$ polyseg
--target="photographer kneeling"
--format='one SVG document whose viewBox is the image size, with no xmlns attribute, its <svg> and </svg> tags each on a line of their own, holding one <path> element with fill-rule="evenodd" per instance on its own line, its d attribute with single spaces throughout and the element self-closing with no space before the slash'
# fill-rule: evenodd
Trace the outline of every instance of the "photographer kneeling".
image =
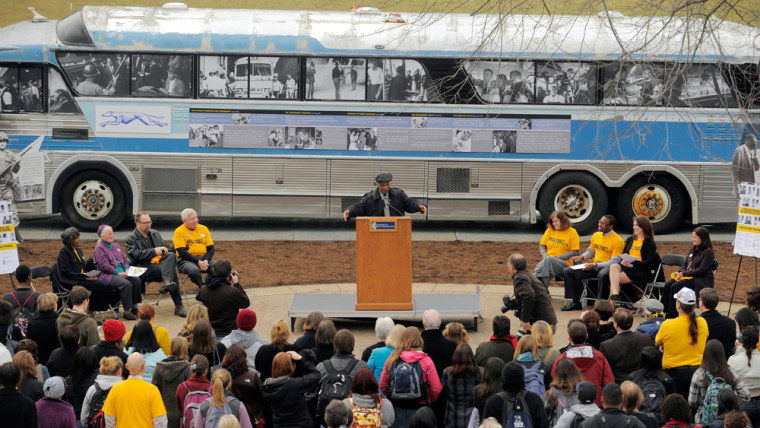
<svg viewBox="0 0 760 428">
<path fill-rule="evenodd" d="M 542 320 L 551 325 L 554 332 L 557 319 L 551 301 L 551 297 L 543 283 L 527 270 L 526 258 L 522 254 L 516 253 L 510 256 L 508 268 L 512 275 L 515 297 L 513 305 L 508 304 L 509 299 L 505 296 L 504 300 L 505 306 L 501 312 L 505 312 L 514 306 L 515 316 L 519 318 L 521 323 L 521 333 L 528 334 L 532 323 Z"/>
<path fill-rule="evenodd" d="M 250 307 L 250 301 L 246 293 L 239 283 L 239 278 L 236 272 L 232 270 L 230 262 L 226 260 L 219 260 L 212 266 L 211 271 L 196 297 L 200 301 L 208 308 L 209 320 L 219 340 L 228 335 L 233 330 L 237 328 L 236 321 L 239 310 Z"/>
</svg>

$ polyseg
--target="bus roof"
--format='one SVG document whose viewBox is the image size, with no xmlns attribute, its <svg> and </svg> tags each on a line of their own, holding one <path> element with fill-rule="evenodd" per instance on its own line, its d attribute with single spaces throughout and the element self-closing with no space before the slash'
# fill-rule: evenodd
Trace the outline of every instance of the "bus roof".
<svg viewBox="0 0 760 428">
<path fill-rule="evenodd" d="M 77 31 L 90 36 L 89 48 L 98 50 L 173 51 L 223 53 L 347 55 L 412 55 L 446 57 L 479 56 L 533 59 L 567 59 L 608 60 L 628 57 L 655 60 L 757 62 L 760 58 L 760 29 L 716 19 L 707 20 L 666 17 L 627 17 L 614 13 L 590 16 L 425 14 L 390 14 L 371 9 L 357 12 L 211 9 L 178 7 L 163 8 L 88 6 L 59 22 L 58 35 L 60 46 L 67 47 L 68 32 Z"/>
</svg>

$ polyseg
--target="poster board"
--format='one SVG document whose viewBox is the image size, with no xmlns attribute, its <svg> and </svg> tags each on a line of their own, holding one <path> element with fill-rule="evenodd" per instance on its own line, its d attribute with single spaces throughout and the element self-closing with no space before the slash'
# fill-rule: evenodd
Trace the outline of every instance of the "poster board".
<svg viewBox="0 0 760 428">
<path fill-rule="evenodd" d="M 760 257 L 760 184 L 756 183 L 743 182 L 739 184 L 739 201 L 736 233 L 734 243 L 734 254 L 752 257 Z"/>
<path fill-rule="evenodd" d="M 19 259 L 12 212 L 12 201 L 6 200 L 0 201 L 0 274 L 9 274 L 14 273 L 19 264 Z"/>
</svg>

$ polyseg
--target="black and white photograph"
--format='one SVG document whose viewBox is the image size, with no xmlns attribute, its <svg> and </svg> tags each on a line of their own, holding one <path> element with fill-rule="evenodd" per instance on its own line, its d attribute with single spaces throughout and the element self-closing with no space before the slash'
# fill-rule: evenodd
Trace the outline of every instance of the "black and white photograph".
<svg viewBox="0 0 760 428">
<path fill-rule="evenodd" d="M 326 100 L 364 100 L 367 77 L 367 66 L 365 58 L 321 58 L 313 57 L 305 59 L 309 68 L 313 62 L 313 70 L 307 70 L 307 80 L 313 73 L 314 79 L 313 97 L 309 97 L 309 90 L 307 90 L 307 99 Z"/>
<path fill-rule="evenodd" d="M 248 95 L 248 78 L 249 62 L 247 56 L 201 56 L 199 59 L 199 85 L 200 97 L 207 98 L 246 98 Z M 268 78 L 271 80 L 271 67 Z"/>
<path fill-rule="evenodd" d="M 130 94 L 130 56 L 126 54 L 119 54 L 111 53 L 107 54 L 74 52 L 61 53 L 58 57 L 63 69 L 76 92 L 84 96 L 126 96 Z"/>
<path fill-rule="evenodd" d="M 23 200 L 27 200 L 40 199 L 44 198 L 43 191 L 42 192 L 43 187 L 42 184 L 34 184 L 32 185 L 26 185 L 22 186 Z"/>
<path fill-rule="evenodd" d="M 140 96 L 169 97 L 186 97 L 192 95 L 192 56 L 185 55 L 144 54 L 146 55 L 133 55 L 132 72 L 131 76 L 132 82 L 132 94 Z"/>
<path fill-rule="evenodd" d="M 286 133 L 287 127 L 270 127 L 269 130 L 267 140 L 267 146 L 275 148 L 279 147 L 283 147 L 285 143 Z"/>
<path fill-rule="evenodd" d="M 250 114 L 248 113 L 233 113 L 232 117 L 232 121 L 233 125 L 246 125 L 250 124 Z"/>
<path fill-rule="evenodd" d="M 355 150 L 372 151 L 377 150 L 377 128 L 347 128 L 347 150 Z"/>
<path fill-rule="evenodd" d="M 48 79 L 49 96 L 48 103 L 48 111 L 51 113 L 66 113 L 66 114 L 81 113 L 59 72 L 52 68 L 50 68 Z"/>
<path fill-rule="evenodd" d="M 671 105 L 680 106 L 709 107 L 717 107 L 734 108 L 737 104 L 729 85 L 725 80 L 719 68 L 713 64 L 692 64 L 683 66 L 683 69 L 674 69 L 666 74 L 667 88 L 672 88 L 668 94 Z"/>
<path fill-rule="evenodd" d="M 465 66 L 472 84 L 483 101 L 494 103 L 534 103 L 535 96 L 534 91 L 535 85 L 534 72 L 534 62 L 510 62 L 488 61 L 468 61 Z"/>
<path fill-rule="evenodd" d="M 315 128 L 315 144 L 318 145 L 318 146 L 323 144 L 323 132 L 321 128 Z"/>
<path fill-rule="evenodd" d="M 530 118 L 520 118 L 518 121 L 518 129 L 521 130 L 528 130 L 532 129 L 532 123 Z"/>
<path fill-rule="evenodd" d="M 541 62 L 536 64 L 536 102 L 547 104 L 574 104 L 587 105 L 596 103 L 597 84 L 596 84 L 597 68 L 591 64 L 578 62 Z"/>
<path fill-rule="evenodd" d="M 316 144 L 315 137 L 315 127 L 289 127 L 289 131 L 284 148 L 301 150 L 306 149 L 313 149 Z"/>
<path fill-rule="evenodd" d="M 0 67 L 0 101 L 1 111 L 18 111 L 19 107 L 18 74 L 18 67 Z"/>
<path fill-rule="evenodd" d="M 399 102 L 425 102 L 429 101 L 429 94 L 434 93 L 425 69 L 418 61 L 406 59 L 386 59 L 384 62 L 385 78 L 384 83 L 387 96 L 385 100 Z M 431 97 L 437 100 L 437 96 Z"/>
<path fill-rule="evenodd" d="M 427 128 L 427 117 L 413 117 L 412 120 L 412 127 L 416 129 Z"/>
<path fill-rule="evenodd" d="M 215 124 L 190 124 L 189 134 L 189 141 L 190 147 L 215 147 L 217 148 L 222 147 L 223 141 L 223 125 Z"/>
<path fill-rule="evenodd" d="M 649 106 L 663 106 L 663 67 L 657 64 L 645 63 L 637 63 L 635 64 L 617 64 L 609 65 L 604 68 L 603 92 L 604 96 L 603 101 L 604 105 L 626 105 Z"/>
<path fill-rule="evenodd" d="M 42 68 L 31 68 L 21 67 L 19 70 L 19 106 L 21 111 L 32 112 L 37 112 L 42 111 Z"/>
<path fill-rule="evenodd" d="M 454 130 L 453 133 L 452 144 L 451 148 L 453 152 L 471 152 L 472 136 L 472 130 Z"/>
<path fill-rule="evenodd" d="M 369 101 L 382 101 L 386 99 L 387 88 L 385 86 L 385 78 L 384 65 L 382 59 L 370 59 L 367 72 L 367 95 L 366 99 Z"/>
<path fill-rule="evenodd" d="M 493 132 L 493 144 L 492 153 L 516 153 L 516 139 L 517 135 L 516 131 L 512 130 L 498 130 Z"/>
</svg>

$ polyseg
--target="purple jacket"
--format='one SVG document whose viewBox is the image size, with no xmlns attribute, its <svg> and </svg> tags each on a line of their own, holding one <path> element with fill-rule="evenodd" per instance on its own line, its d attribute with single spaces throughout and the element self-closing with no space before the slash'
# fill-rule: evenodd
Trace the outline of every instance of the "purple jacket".
<svg viewBox="0 0 760 428">
<path fill-rule="evenodd" d="M 115 242 L 111 244 L 112 248 L 109 248 L 101 239 L 94 248 L 93 259 L 96 266 L 99 271 L 98 279 L 109 283 L 113 277 L 114 271 L 117 267 L 116 258 L 120 261 L 125 271 L 130 267 L 126 256 L 121 247 Z"/>
<path fill-rule="evenodd" d="M 72 405 L 59 399 L 44 397 L 36 402 L 38 425 L 39 428 L 76 428 L 76 420 Z"/>
</svg>

